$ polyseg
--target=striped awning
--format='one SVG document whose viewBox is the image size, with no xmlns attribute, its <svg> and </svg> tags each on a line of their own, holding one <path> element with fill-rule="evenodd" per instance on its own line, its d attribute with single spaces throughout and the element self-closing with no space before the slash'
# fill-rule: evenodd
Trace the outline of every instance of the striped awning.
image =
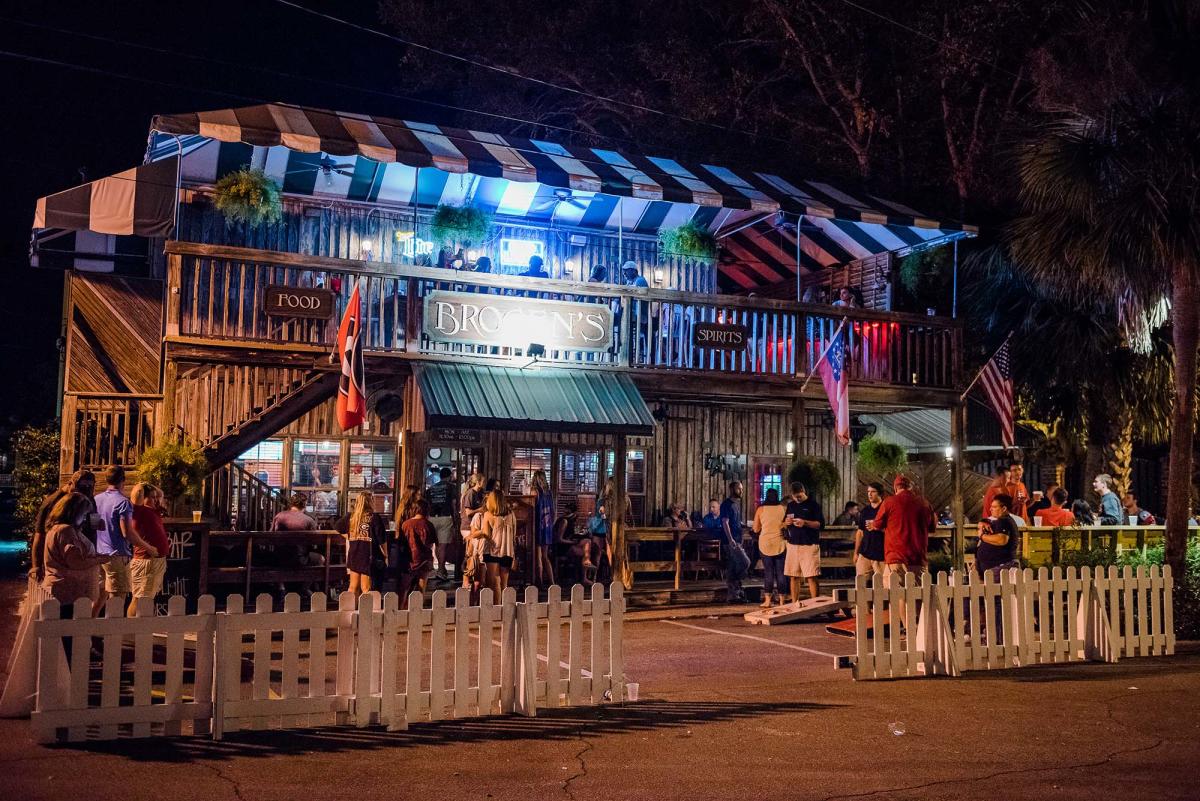
<svg viewBox="0 0 1200 801">
<path fill-rule="evenodd" d="M 416 377 L 428 426 L 509 430 L 612 433 L 653 435 L 654 420 L 641 394 L 627 375 L 596 370 L 532 369 L 456 364 L 427 364 L 416 367 Z"/>
<path fill-rule="evenodd" d="M 33 228 L 84 231 L 114 235 L 137 235 L 147 237 L 169 237 L 173 228 L 176 197 L 178 157 L 170 157 L 41 198 L 37 202 Z"/>
</svg>

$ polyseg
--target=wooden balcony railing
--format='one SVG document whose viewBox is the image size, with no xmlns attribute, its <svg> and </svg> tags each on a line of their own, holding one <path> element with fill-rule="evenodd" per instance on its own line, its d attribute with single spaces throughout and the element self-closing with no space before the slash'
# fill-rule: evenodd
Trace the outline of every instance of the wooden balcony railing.
<svg viewBox="0 0 1200 801">
<path fill-rule="evenodd" d="M 843 319 L 846 370 L 854 383 L 949 389 L 959 386 L 961 323 L 946 318 L 864 310 L 849 310 L 763 298 L 693 293 L 464 272 L 416 266 L 382 266 L 369 262 L 172 241 L 166 248 L 169 255 L 167 335 L 301 344 L 332 348 L 342 308 L 357 281 L 364 308 L 364 345 L 367 349 L 417 353 L 524 357 L 526 346 L 435 342 L 423 330 L 424 299 L 434 290 L 603 305 L 613 310 L 612 346 L 604 353 L 549 349 L 542 361 L 610 365 L 637 370 L 661 370 L 746 376 L 803 377 L 817 364 Z M 336 312 L 326 320 L 268 318 L 264 311 L 266 288 L 272 286 L 328 289 L 336 293 Z M 740 336 L 736 347 L 718 346 L 699 335 L 715 329 Z"/>
<path fill-rule="evenodd" d="M 153 444 L 156 432 L 156 422 L 162 396 L 152 395 L 73 393 L 64 396 L 62 417 L 63 423 L 63 457 L 59 468 L 64 474 L 79 469 L 102 469 L 111 466 L 133 467 L 144 450 Z"/>
</svg>

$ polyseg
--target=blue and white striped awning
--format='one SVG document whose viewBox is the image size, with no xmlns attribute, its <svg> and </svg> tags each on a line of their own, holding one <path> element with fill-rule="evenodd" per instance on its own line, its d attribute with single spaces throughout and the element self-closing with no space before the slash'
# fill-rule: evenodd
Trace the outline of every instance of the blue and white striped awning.
<svg viewBox="0 0 1200 801">
<path fill-rule="evenodd" d="M 147 161 L 183 153 L 182 181 L 210 185 L 223 174 L 251 163 L 279 181 L 284 192 L 380 203 L 432 205 L 470 203 L 494 213 L 572 226 L 651 234 L 693 219 L 719 234 L 728 230 L 721 266 L 723 288 L 746 290 L 795 279 L 797 261 L 808 270 L 820 269 L 889 250 L 976 232 L 971 226 L 931 219 L 908 207 L 870 195 L 847 193 L 823 181 L 789 180 L 775 175 L 598 148 L 563 145 L 540 140 L 279 104 L 155 117 Z M 806 224 L 777 230 L 771 218 L 779 210 Z M 572 202 L 559 202 L 566 191 Z"/>
</svg>

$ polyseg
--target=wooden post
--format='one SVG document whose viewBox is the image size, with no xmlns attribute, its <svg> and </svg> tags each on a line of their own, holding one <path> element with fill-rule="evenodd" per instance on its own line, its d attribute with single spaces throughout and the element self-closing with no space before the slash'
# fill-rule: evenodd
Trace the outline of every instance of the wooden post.
<svg viewBox="0 0 1200 801">
<path fill-rule="evenodd" d="M 628 568 L 625 546 L 626 472 L 627 446 L 625 434 L 616 434 L 615 439 L 615 446 L 613 480 L 614 488 L 613 509 L 606 510 L 610 521 L 612 542 L 612 563 L 611 568 L 614 581 L 619 581 L 627 588 L 631 586 L 632 576 Z"/>
<path fill-rule="evenodd" d="M 155 435 L 157 441 L 161 441 L 169 437 L 177 424 L 176 415 L 176 400 L 178 384 L 178 363 L 172 359 L 164 362 L 162 385 L 163 396 L 157 419 Z"/>
<path fill-rule="evenodd" d="M 181 328 L 181 303 L 182 255 L 173 252 L 167 259 L 166 306 L 165 332 L 167 336 L 179 336 Z"/>
<path fill-rule="evenodd" d="M 806 414 L 804 397 L 798 397 L 792 399 L 791 410 L 791 440 L 794 444 L 795 449 L 793 453 L 788 455 L 793 459 L 801 453 L 801 440 L 805 433 L 806 429 Z M 786 493 L 786 485 L 784 489 Z"/>
<path fill-rule="evenodd" d="M 961 402 L 950 408 L 952 457 L 951 462 L 952 499 L 951 513 L 954 521 L 954 530 L 952 534 L 952 560 L 955 568 L 961 570 L 964 565 L 966 520 L 963 492 L 963 476 L 966 468 L 965 453 L 967 443 L 966 430 L 966 420 L 967 408 L 965 402 Z"/>
</svg>

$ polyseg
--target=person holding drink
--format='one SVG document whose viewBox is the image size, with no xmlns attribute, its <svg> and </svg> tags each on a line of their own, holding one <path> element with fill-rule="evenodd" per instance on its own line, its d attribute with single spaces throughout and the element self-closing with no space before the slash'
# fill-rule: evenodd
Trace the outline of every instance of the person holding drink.
<svg viewBox="0 0 1200 801">
<path fill-rule="evenodd" d="M 789 580 L 790 590 L 790 602 L 798 602 L 800 598 L 800 589 L 802 582 L 807 582 L 811 598 L 819 595 L 820 559 L 820 532 L 825 526 L 821 505 L 808 495 L 804 484 L 800 482 L 791 482 L 791 497 L 786 507 L 783 523 L 786 548 L 784 571 Z"/>
<path fill-rule="evenodd" d="M 1020 519 L 1019 521 L 1022 526 L 1027 518 L 1027 507 L 1029 500 L 1028 489 L 1022 480 L 1023 476 L 1023 467 L 1020 463 L 1014 462 L 1010 464 L 1009 477 L 1004 493 L 1010 496 L 1011 502 L 1009 513 Z M 985 511 L 991 508 L 989 504 Z"/>
</svg>

